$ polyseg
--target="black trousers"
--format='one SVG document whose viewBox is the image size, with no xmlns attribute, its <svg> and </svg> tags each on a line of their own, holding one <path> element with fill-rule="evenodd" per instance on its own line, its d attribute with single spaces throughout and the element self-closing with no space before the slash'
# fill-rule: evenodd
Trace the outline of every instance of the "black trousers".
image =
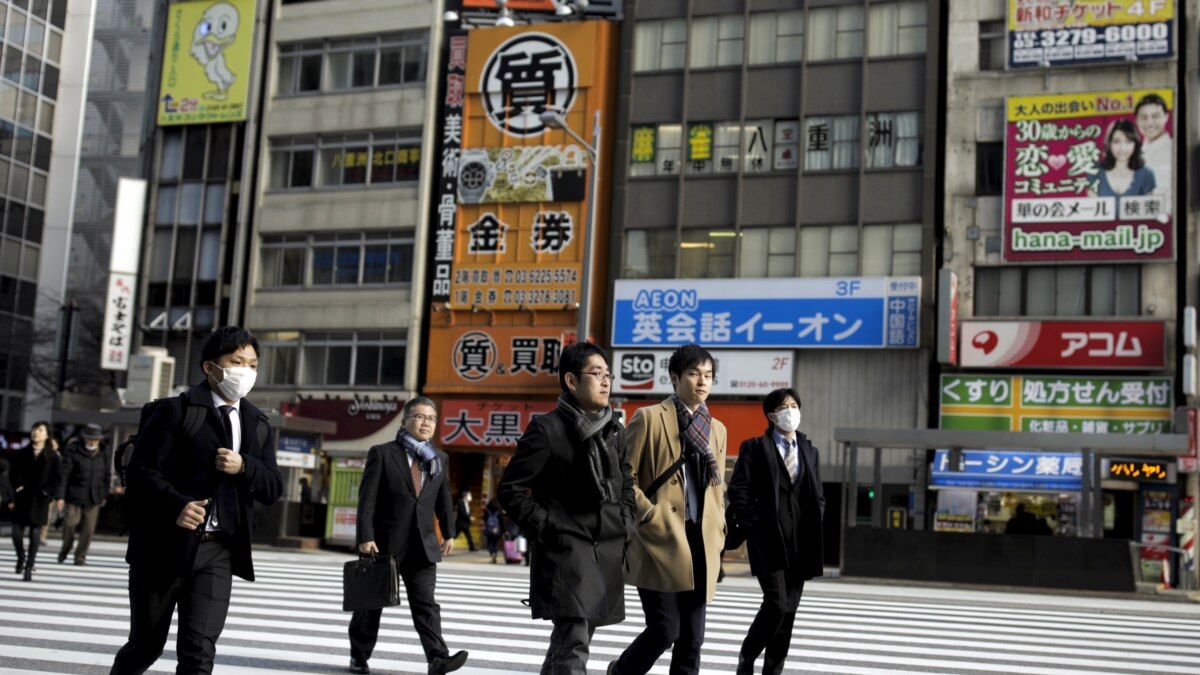
<svg viewBox="0 0 1200 675">
<path fill-rule="evenodd" d="M 469 551 L 475 551 L 477 547 L 474 543 L 469 521 L 463 521 L 456 524 L 456 531 L 463 533 L 467 541 Z"/>
<path fill-rule="evenodd" d="M 167 640 L 172 617 L 178 605 L 178 630 L 176 652 L 178 674 L 212 673 L 217 641 L 223 629 L 227 617 L 232 588 L 231 554 L 226 544 L 218 541 L 200 543 L 191 575 L 183 578 L 164 578 L 147 575 L 145 570 L 131 569 L 129 582 L 131 625 L 128 641 L 117 654 L 110 675 L 140 674 L 146 671 L 161 655 Z"/>
<path fill-rule="evenodd" d="M 40 526 L 34 525 L 27 526 L 14 524 L 12 528 L 12 541 L 19 561 L 24 561 L 24 567 L 34 568 L 36 558 L 40 544 Z M 29 542 L 28 557 L 26 557 L 26 551 L 23 544 L 23 534 L 27 528 L 29 531 Z"/>
<path fill-rule="evenodd" d="M 685 530 L 692 559 L 694 589 L 689 591 L 667 593 L 639 588 L 638 592 L 641 599 L 647 627 L 622 654 L 618 660 L 614 672 L 623 675 L 645 675 L 668 648 L 673 648 L 669 672 L 673 675 L 698 673 L 705 630 L 707 585 L 706 561 L 702 534 L 699 525 L 687 524 Z"/>
<path fill-rule="evenodd" d="M 418 546 L 410 546 L 410 552 L 398 568 L 403 581 L 414 624 L 424 650 L 427 662 L 432 662 L 435 658 L 448 656 L 448 649 L 441 635 L 440 606 L 435 602 L 436 565 L 428 561 L 423 552 L 413 551 Z M 352 659 L 365 662 L 370 658 L 377 643 L 383 609 L 353 611 L 349 628 Z"/>
<path fill-rule="evenodd" d="M 595 624 L 585 619 L 577 618 L 559 618 L 553 620 L 553 629 L 545 660 L 540 671 L 541 675 L 586 675 L 591 640 L 596 628 Z"/>
<path fill-rule="evenodd" d="M 761 575 L 757 578 L 763 593 L 762 603 L 742 645 L 739 661 L 751 667 L 759 654 L 766 650 L 763 673 L 780 673 L 790 646 L 794 622 L 804 585 L 804 580 L 791 578 L 784 569 L 770 573 Z"/>
</svg>

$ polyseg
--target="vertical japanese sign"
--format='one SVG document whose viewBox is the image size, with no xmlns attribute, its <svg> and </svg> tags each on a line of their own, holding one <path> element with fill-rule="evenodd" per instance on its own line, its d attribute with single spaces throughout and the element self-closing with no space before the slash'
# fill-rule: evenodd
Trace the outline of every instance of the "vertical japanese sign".
<svg viewBox="0 0 1200 675">
<path fill-rule="evenodd" d="M 1005 158 L 1004 260 L 1011 262 L 1102 261 L 1158 261 L 1174 259 L 1172 206 L 1174 198 L 1174 91 L 1159 89 L 1008 98 Z"/>
<path fill-rule="evenodd" d="M 461 151 L 457 164 L 457 213 L 453 246 L 454 254 L 448 301 L 455 307 L 500 310 L 536 309 L 557 310 L 575 306 L 580 298 L 582 257 L 591 165 L 584 147 L 541 119 L 544 112 L 559 115 L 580 137 L 591 138 L 596 110 L 611 129 L 615 65 L 611 63 L 617 31 L 609 21 L 586 22 L 472 30 L 467 39 L 464 98 L 461 122 Z M 601 152 L 598 224 L 605 222 L 609 152 Z M 438 208 L 450 209 L 444 193 Z"/>
<path fill-rule="evenodd" d="M 434 219 L 433 279 L 430 296 L 432 302 L 447 302 L 450 298 L 458 215 L 457 198 L 462 142 L 462 128 L 465 91 L 467 40 L 466 34 L 448 34 L 442 115 L 441 159 Z"/>
<path fill-rule="evenodd" d="M 1008 64 L 1010 68 L 1049 67 L 1060 65 L 1070 66 L 1094 63 L 1170 58 L 1174 56 L 1174 36 L 1175 0 L 1008 0 Z"/>
<path fill-rule="evenodd" d="M 639 125 L 633 127 L 631 145 L 631 164 L 656 164 L 657 129 L 656 125 Z"/>
<path fill-rule="evenodd" d="M 133 330 L 133 300 L 136 274 L 110 273 L 102 338 L 101 369 L 122 371 L 127 370 L 131 348 Z"/>
<path fill-rule="evenodd" d="M 940 398 L 940 427 L 944 429 L 988 430 L 1070 433 L 1103 433 L 1152 434 L 1169 432 L 1173 407 L 1172 380 L 1166 377 L 1136 378 L 1099 378 L 1007 375 L 997 376 L 955 374 L 942 376 Z"/>
<path fill-rule="evenodd" d="M 246 120 L 247 103 L 257 0 L 199 0 L 169 3 L 158 105 L 157 123 L 161 126 L 187 124 L 206 124 Z"/>
</svg>

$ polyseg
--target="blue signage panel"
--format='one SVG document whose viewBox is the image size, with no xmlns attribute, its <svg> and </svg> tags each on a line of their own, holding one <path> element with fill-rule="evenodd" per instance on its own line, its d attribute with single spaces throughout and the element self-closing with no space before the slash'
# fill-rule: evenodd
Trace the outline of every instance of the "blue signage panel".
<svg viewBox="0 0 1200 675">
<path fill-rule="evenodd" d="M 853 278 L 654 280 L 617 280 L 614 296 L 613 347 L 671 346 L 694 343 L 709 347 L 774 348 L 875 348 L 918 347 L 921 277 L 857 277 Z"/>
<path fill-rule="evenodd" d="M 314 438 L 306 436 L 302 436 L 285 433 L 279 433 L 277 440 L 277 451 L 282 452 L 292 452 L 306 454 L 312 454 L 316 452 L 316 443 Z"/>
<path fill-rule="evenodd" d="M 951 471 L 949 464 L 950 454 L 948 450 L 936 450 L 930 482 L 930 487 L 953 488 L 1056 490 L 1069 492 L 1082 490 L 1082 457 L 1080 453 L 1031 452 L 992 450 L 965 450 L 962 454 L 961 471 Z"/>
</svg>

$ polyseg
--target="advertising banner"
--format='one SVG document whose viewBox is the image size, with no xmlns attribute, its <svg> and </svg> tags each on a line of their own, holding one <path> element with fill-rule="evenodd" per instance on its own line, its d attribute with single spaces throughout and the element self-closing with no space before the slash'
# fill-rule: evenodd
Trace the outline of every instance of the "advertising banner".
<svg viewBox="0 0 1200 675">
<path fill-rule="evenodd" d="M 1012 69 L 1038 67 L 1071 66 L 1118 61 L 1134 61 L 1171 58 L 1175 55 L 1174 39 L 1175 0 L 1008 0 L 1008 66 Z"/>
<path fill-rule="evenodd" d="M 1103 321 L 963 321 L 962 326 L 962 366 L 992 368 L 1090 369 L 1122 369 L 1159 370 L 1166 367 L 1165 322 Z"/>
<path fill-rule="evenodd" d="M 132 347 L 133 327 L 133 298 L 137 275 L 124 273 L 110 272 L 106 303 L 105 318 L 101 349 L 101 369 L 123 371 L 128 369 L 129 358 Z"/>
<path fill-rule="evenodd" d="M 542 388 L 550 392 L 559 391 L 558 364 L 565 338 L 573 337 L 574 331 L 565 336 L 563 327 L 517 326 L 457 326 L 437 329 L 437 338 L 430 341 L 427 383 L 429 391 L 438 392 L 471 391 L 483 387 L 517 387 L 526 392 L 528 387 Z"/>
<path fill-rule="evenodd" d="M 942 376 L 940 398 L 940 428 L 947 429 L 1079 433 L 1157 434 L 1170 432 L 1173 407 L 1172 379 L 1168 377 L 1131 378 L 1069 377 L 1019 375 L 977 375 L 952 374 Z"/>
<path fill-rule="evenodd" d="M 433 275 L 430 297 L 431 302 L 447 302 L 450 298 L 451 283 L 458 216 L 456 197 L 458 189 L 459 165 L 462 149 L 462 126 L 465 91 L 467 36 L 461 33 L 451 32 L 447 37 L 444 58 L 445 65 L 442 108 L 442 137 L 440 147 L 440 170 L 437 180 L 437 199 L 434 218 Z"/>
<path fill-rule="evenodd" d="M 616 280 L 612 345 L 624 347 L 676 346 L 694 342 L 708 347 L 853 348 L 918 347 L 921 277 L 859 277 L 772 279 L 768 285 L 760 279 L 682 280 Z"/>
<path fill-rule="evenodd" d="M 975 488 L 1009 490 L 1026 490 L 1035 489 L 1046 490 L 1079 491 L 1082 484 L 1082 455 L 1078 453 L 1026 452 L 991 450 L 963 450 L 962 455 L 962 465 L 955 471 L 950 465 L 950 454 L 948 450 L 936 450 L 929 485 L 935 488 Z"/>
<path fill-rule="evenodd" d="M 616 28 L 608 21 L 592 21 L 472 30 L 466 39 L 464 70 L 447 70 L 447 105 L 461 97 L 462 111 L 448 113 L 443 126 L 454 129 L 459 151 L 444 141 L 442 172 L 456 176 L 456 213 L 450 214 L 451 194 L 443 188 L 439 205 L 439 228 L 435 248 L 435 284 L 449 271 L 449 302 L 454 309 L 522 310 L 529 309 L 560 310 L 574 308 L 580 300 L 582 259 L 592 169 L 586 150 L 563 131 L 541 120 L 544 113 L 555 113 L 580 136 L 591 139 L 597 111 L 603 111 L 602 124 L 611 130 Z M 601 151 L 598 221 L 605 223 L 610 153 Z M 444 285 L 435 288 L 434 300 L 443 299 Z M 449 65 L 464 65 L 454 50 Z M 442 233 L 453 225 L 454 235 Z"/>
<path fill-rule="evenodd" d="M 257 0 L 198 0 L 169 3 L 167 10 L 167 25 L 158 106 L 157 122 L 160 126 L 244 121 L 247 116 L 248 92 Z"/>
<path fill-rule="evenodd" d="M 1172 89 L 1155 89 L 1008 98 L 1007 107 L 1004 204 L 1004 259 L 1009 262 L 1160 261 L 1174 259 L 1173 219 L 1174 97 Z"/>
<path fill-rule="evenodd" d="M 533 416 L 551 412 L 556 404 L 553 400 L 539 401 L 497 401 L 478 399 L 461 400 L 451 399 L 443 402 L 439 435 L 441 446 L 490 446 L 513 449 Z"/>
<path fill-rule="evenodd" d="M 712 350 L 716 371 L 710 394 L 716 395 L 738 395 L 763 396 L 776 389 L 793 386 L 793 360 L 791 351 L 766 351 Z M 613 367 L 615 378 L 612 389 L 613 393 L 635 395 L 666 395 L 674 392 L 667 367 L 672 350 L 642 350 L 632 351 L 616 350 L 613 355 Z"/>
<path fill-rule="evenodd" d="M 355 394 L 348 399 L 320 397 L 301 397 L 297 403 L 281 405 L 281 410 L 286 414 L 290 412 L 298 416 L 324 420 L 336 423 L 338 428 L 335 433 L 323 435 L 325 441 L 342 441 L 360 439 L 373 435 L 393 423 L 402 410 L 406 400 L 387 396 L 377 397 Z"/>
</svg>

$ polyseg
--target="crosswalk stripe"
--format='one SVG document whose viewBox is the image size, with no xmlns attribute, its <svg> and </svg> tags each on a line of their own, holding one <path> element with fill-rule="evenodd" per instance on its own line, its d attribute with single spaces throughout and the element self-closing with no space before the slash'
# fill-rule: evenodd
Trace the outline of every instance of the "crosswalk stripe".
<svg viewBox="0 0 1200 675">
<path fill-rule="evenodd" d="M 843 583 L 810 582 L 795 622 L 787 672 L 836 672 L 865 675 L 896 671 L 1075 674 L 1090 673 L 1193 673 L 1200 654 L 1200 609 L 1133 601 L 991 593 L 861 586 Z M 258 582 L 235 581 L 232 606 L 218 649 L 217 673 L 309 672 L 326 667 L 341 670 L 348 664 L 348 613 L 341 612 L 341 567 L 348 556 L 257 550 L 255 554 Z M 128 632 L 128 572 L 121 545 L 105 542 L 95 547 L 88 566 L 56 565 L 52 554 L 43 558 L 31 584 L 10 573 L 0 576 L 0 597 L 20 597 L 22 602 L 0 616 L 0 672 L 53 672 L 56 663 L 104 673 Z M 520 601 L 529 596 L 528 568 L 459 563 L 452 560 L 439 567 L 436 598 L 442 607 L 444 637 L 451 649 L 468 648 L 472 656 L 464 673 L 506 673 L 538 670 L 548 643 L 550 622 L 534 621 Z M 762 599 L 753 579 L 730 578 L 708 609 L 702 672 L 732 672 L 747 628 Z M 405 599 L 401 607 L 385 611 L 372 670 L 425 672 L 424 654 L 415 635 Z M 600 672 L 642 629 L 642 615 L 635 589 L 626 588 L 626 622 L 596 631 L 589 671 Z M 173 671 L 173 638 L 154 672 Z M 9 549 L 0 553 L 0 571 L 14 559 Z M 662 660 L 652 673 L 668 672 Z"/>
</svg>

